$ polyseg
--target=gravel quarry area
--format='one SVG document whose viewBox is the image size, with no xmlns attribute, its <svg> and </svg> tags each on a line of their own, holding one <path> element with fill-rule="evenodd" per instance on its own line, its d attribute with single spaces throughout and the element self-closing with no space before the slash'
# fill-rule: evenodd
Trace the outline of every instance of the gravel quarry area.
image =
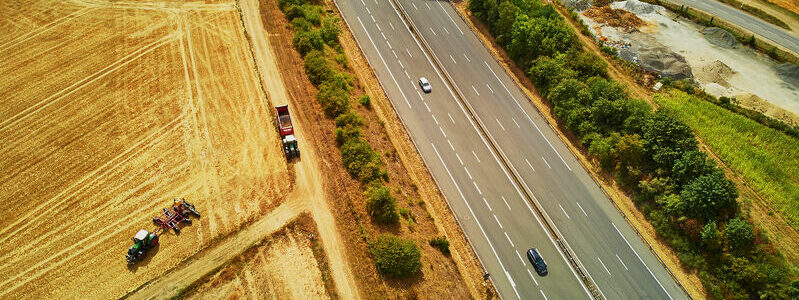
<svg viewBox="0 0 799 300">
<path fill-rule="evenodd" d="M 633 14 L 647 23 L 642 26 L 625 26 L 613 27 L 601 20 L 589 17 L 590 13 L 580 13 L 581 17 L 592 32 L 600 39 L 605 40 L 606 44 L 618 48 L 620 57 L 637 64 L 648 70 L 676 79 L 692 78 L 710 94 L 719 97 L 724 96 L 736 99 L 741 104 L 797 126 L 799 111 L 799 67 L 792 64 L 781 64 L 765 55 L 744 46 L 731 34 L 722 29 L 714 27 L 706 27 L 678 17 L 663 7 L 633 0 L 610 3 L 611 8 L 624 10 Z M 585 7 L 583 1 L 573 1 L 577 10 Z"/>
</svg>

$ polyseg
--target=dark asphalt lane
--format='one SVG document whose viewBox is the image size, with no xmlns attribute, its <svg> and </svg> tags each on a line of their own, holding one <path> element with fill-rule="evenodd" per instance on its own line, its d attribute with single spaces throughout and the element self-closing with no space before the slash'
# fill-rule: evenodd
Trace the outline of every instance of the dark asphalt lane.
<svg viewBox="0 0 799 300">
<path fill-rule="evenodd" d="M 384 0 L 337 0 L 339 8 L 436 180 L 480 258 L 503 297 L 572 299 L 590 297 L 519 190 L 529 191 L 583 264 L 601 291 L 608 299 L 643 298 L 656 299 L 685 298 L 684 294 L 583 169 L 511 79 L 460 18 L 449 3 L 429 0 L 401 0 L 400 4 L 454 84 L 453 89 L 461 94 L 479 121 L 511 165 L 511 170 L 505 170 L 475 126 L 400 17 L 392 3 Z M 538 246 L 550 266 L 550 274 L 543 278 L 536 275 L 524 257 L 524 250 Z M 423 95 L 415 80 L 423 76 L 430 80 L 434 92 Z M 524 186 L 516 186 L 506 172 L 518 174 Z"/>
</svg>

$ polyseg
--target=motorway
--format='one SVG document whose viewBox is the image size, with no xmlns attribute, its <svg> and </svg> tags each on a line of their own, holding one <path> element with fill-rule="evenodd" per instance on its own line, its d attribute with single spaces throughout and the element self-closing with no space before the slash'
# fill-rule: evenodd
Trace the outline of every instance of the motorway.
<svg viewBox="0 0 799 300">
<path fill-rule="evenodd" d="M 777 26 L 760 19 L 743 11 L 715 0 L 668 0 L 675 3 L 692 7 L 703 11 L 725 20 L 769 40 L 790 50 L 799 56 L 799 39 L 787 31 Z"/>
<path fill-rule="evenodd" d="M 338 7 L 445 197 L 501 296 L 507 299 L 589 299 L 592 295 L 559 247 L 557 239 L 561 237 L 605 299 L 683 299 L 687 297 L 549 126 L 515 83 L 460 17 L 449 2 L 432 0 L 399 0 L 398 7 L 390 0 L 335 0 Z M 549 275 L 542 277 L 537 275 L 523 253 L 531 247 L 539 248 L 549 267 Z M 418 78 L 425 76 L 433 87 L 432 93 L 424 94 L 417 84 Z M 543 209 L 543 220 L 535 210 L 535 206 Z M 423 50 L 424 43 L 430 46 L 430 54 Z M 554 225 L 553 230 L 547 230 L 546 223 Z M 402 18 L 401 11 L 405 12 L 409 22 Z"/>
</svg>

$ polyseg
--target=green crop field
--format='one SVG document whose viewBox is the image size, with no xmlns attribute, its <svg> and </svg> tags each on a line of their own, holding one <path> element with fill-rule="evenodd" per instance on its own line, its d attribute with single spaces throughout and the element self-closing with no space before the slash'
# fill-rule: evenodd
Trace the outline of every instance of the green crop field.
<svg viewBox="0 0 799 300">
<path fill-rule="evenodd" d="M 793 228 L 799 229 L 799 140 L 762 125 L 743 116 L 731 112 L 723 108 L 682 92 L 675 91 L 669 94 L 656 96 L 655 100 L 659 105 L 690 126 L 725 163 L 738 174 L 778 212 L 784 216 Z"/>
</svg>

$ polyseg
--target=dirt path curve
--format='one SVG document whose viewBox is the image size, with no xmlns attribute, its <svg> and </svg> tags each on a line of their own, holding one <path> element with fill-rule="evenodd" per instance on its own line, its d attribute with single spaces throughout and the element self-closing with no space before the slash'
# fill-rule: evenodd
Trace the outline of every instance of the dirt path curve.
<svg viewBox="0 0 799 300">
<path fill-rule="evenodd" d="M 304 207 L 303 198 L 299 197 L 292 197 L 255 223 L 241 230 L 212 248 L 201 252 L 164 275 L 146 284 L 140 289 L 129 295 L 127 299 L 164 299 L 174 297 L 190 285 L 203 277 L 265 237 L 279 229 L 300 214 Z"/>
<path fill-rule="evenodd" d="M 324 250 L 328 259 L 338 296 L 344 299 L 360 299 L 353 274 L 346 256 L 346 249 L 336 228 L 336 224 L 323 191 L 321 173 L 317 171 L 320 166 L 315 150 L 311 146 L 301 147 L 302 153 L 300 161 L 296 163 L 296 189 L 308 191 L 307 199 L 310 211 L 317 225 Z M 275 56 L 267 38 L 268 32 L 264 29 L 258 0 L 242 0 L 238 2 L 242 13 L 242 18 L 251 41 L 257 66 L 268 97 L 274 105 L 285 105 L 290 103 L 277 63 Z M 296 117 L 294 123 L 295 134 L 300 142 L 304 141 L 302 125 Z"/>
</svg>

